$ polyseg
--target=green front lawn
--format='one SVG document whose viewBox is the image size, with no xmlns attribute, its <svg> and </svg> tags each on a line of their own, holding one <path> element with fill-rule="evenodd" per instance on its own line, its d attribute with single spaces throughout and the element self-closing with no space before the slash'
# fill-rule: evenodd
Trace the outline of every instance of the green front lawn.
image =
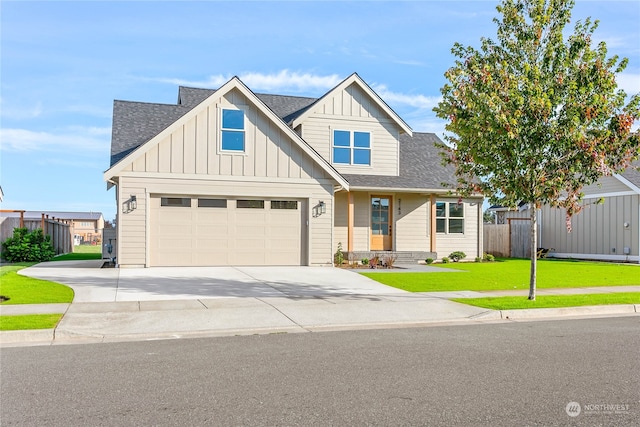
<svg viewBox="0 0 640 427">
<path fill-rule="evenodd" d="M 521 289 L 528 289 L 530 261 L 519 259 L 507 259 L 489 263 L 479 263 L 465 262 L 436 265 L 457 272 L 397 273 L 386 272 L 382 273 L 368 272 L 362 274 L 383 284 L 412 292 L 458 291 L 463 290 L 479 291 Z M 537 284 L 538 288 L 563 288 L 607 286 L 640 285 L 640 266 L 566 260 L 538 260 Z"/>
<path fill-rule="evenodd" d="M 532 301 L 521 296 L 473 298 L 456 298 L 452 300 L 457 302 L 494 310 L 524 309 L 535 308 L 553 308 L 601 305 L 630 304 L 640 304 L 640 292 L 629 292 L 627 293 L 595 294 L 559 295 L 551 295 L 537 296 L 536 300 Z"/>
</svg>

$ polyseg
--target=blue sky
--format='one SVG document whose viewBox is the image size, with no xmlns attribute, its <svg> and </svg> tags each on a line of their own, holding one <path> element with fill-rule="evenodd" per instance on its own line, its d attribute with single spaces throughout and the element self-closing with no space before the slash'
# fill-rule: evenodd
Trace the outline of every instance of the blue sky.
<svg viewBox="0 0 640 427">
<path fill-rule="evenodd" d="M 0 103 L 0 183 L 5 195 L 2 209 L 99 211 L 112 220 L 116 211 L 114 190 L 107 191 L 101 175 L 108 168 L 113 99 L 163 103 L 176 103 L 178 85 L 216 88 L 236 74 L 255 92 L 319 97 L 353 72 L 358 72 L 415 131 L 435 132 L 441 136 L 444 125 L 431 111 L 439 97 L 445 71 L 454 63 L 450 50 L 454 42 L 477 46 L 481 36 L 495 39 L 496 1 L 417 1 L 403 2 L 283 1 L 279 2 L 217 1 L 181 2 L 149 1 L 128 2 L 2 1 L 0 5 L 1 46 Z M 640 1 L 577 1 L 572 21 L 589 17 L 601 20 L 595 41 L 606 40 L 610 54 L 629 57 L 629 66 L 618 82 L 629 94 L 640 91 Z"/>
</svg>

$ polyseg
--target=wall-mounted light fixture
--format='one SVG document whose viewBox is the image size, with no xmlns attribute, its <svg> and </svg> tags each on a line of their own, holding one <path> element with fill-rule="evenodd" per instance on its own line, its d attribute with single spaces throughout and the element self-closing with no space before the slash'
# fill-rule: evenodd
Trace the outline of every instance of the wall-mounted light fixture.
<svg viewBox="0 0 640 427">
<path fill-rule="evenodd" d="M 135 195 L 131 195 L 130 198 L 123 202 L 122 209 L 123 207 L 123 213 L 129 213 L 137 209 L 137 198 Z"/>
<path fill-rule="evenodd" d="M 326 213 L 326 205 L 324 201 L 320 201 L 317 205 L 313 207 L 312 211 L 313 217 L 318 217 L 321 215 Z"/>
</svg>

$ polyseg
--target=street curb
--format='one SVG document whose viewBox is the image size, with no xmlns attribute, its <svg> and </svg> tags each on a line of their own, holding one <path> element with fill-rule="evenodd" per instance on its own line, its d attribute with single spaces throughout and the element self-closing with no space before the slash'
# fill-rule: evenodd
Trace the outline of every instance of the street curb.
<svg viewBox="0 0 640 427">
<path fill-rule="evenodd" d="M 505 320 L 528 319 L 562 317 L 575 316 L 582 316 L 620 314 L 635 314 L 640 313 L 640 304 L 630 304 L 626 305 L 583 306 L 579 307 L 547 308 L 526 309 L 514 310 L 500 310 L 501 318 Z"/>
<path fill-rule="evenodd" d="M 26 330 L 4 331 L 0 331 L 0 344 L 12 344 L 24 342 L 26 343 L 41 342 L 53 342 L 55 335 L 55 329 L 41 329 L 37 330 Z"/>
</svg>

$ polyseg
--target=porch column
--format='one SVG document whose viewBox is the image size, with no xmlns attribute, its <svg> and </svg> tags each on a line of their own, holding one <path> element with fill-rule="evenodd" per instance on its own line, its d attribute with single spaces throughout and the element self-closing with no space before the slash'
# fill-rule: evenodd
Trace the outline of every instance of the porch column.
<svg viewBox="0 0 640 427">
<path fill-rule="evenodd" d="M 436 198 L 435 194 L 431 194 L 430 197 L 430 252 L 436 252 L 436 209 L 435 207 L 436 203 Z"/>
<path fill-rule="evenodd" d="M 348 192 L 348 234 L 347 251 L 352 253 L 353 249 L 353 240 L 354 218 L 354 199 L 353 192 Z"/>
</svg>

